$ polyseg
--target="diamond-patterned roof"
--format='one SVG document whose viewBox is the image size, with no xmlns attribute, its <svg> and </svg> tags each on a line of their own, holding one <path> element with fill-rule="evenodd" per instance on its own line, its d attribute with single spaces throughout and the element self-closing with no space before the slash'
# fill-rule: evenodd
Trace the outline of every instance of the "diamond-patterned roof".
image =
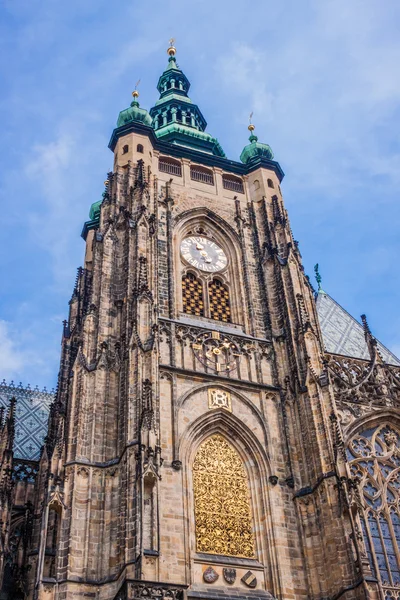
<svg viewBox="0 0 400 600">
<path fill-rule="evenodd" d="M 16 420 L 14 446 L 14 457 L 30 460 L 38 460 L 40 457 L 40 452 L 43 441 L 47 431 L 47 425 L 50 405 L 54 398 L 54 393 L 49 392 L 45 389 L 41 391 L 37 388 L 31 389 L 28 385 L 25 389 L 22 385 L 16 386 L 12 383 L 8 385 L 4 380 L 0 385 L 0 406 L 4 406 L 8 409 L 10 398 L 15 397 L 17 401 L 16 406 Z"/>
<path fill-rule="evenodd" d="M 344 355 L 356 358 L 369 359 L 369 354 L 362 325 L 326 293 L 320 290 L 316 299 L 317 311 L 326 352 L 328 352 Z M 400 360 L 380 342 L 377 340 L 378 349 L 386 363 L 400 366 Z"/>
</svg>

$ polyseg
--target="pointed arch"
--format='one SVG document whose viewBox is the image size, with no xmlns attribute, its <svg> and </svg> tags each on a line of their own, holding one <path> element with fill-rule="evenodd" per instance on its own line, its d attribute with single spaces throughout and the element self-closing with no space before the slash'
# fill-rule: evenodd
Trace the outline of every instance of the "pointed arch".
<svg viewBox="0 0 400 600">
<path fill-rule="evenodd" d="M 174 244 L 175 264 L 182 266 L 176 270 L 176 275 L 180 280 L 186 267 L 185 263 L 182 259 L 180 251 L 180 244 L 187 235 L 203 236 L 212 240 L 221 247 L 228 259 L 227 265 L 223 269 L 221 276 L 217 277 L 223 285 L 217 284 L 219 293 L 223 293 L 224 307 L 222 322 L 240 324 L 246 331 L 249 327 L 248 302 L 245 298 L 246 290 L 244 283 L 242 266 L 243 260 L 242 251 L 238 235 L 229 223 L 205 207 L 199 207 L 179 214 L 174 221 L 173 240 Z M 217 306 L 213 306 L 213 310 L 211 315 L 209 300 L 210 300 L 208 285 L 213 278 L 213 273 L 199 272 L 195 274 L 206 281 L 207 286 L 204 298 L 205 307 L 204 316 L 219 321 Z M 176 280 L 176 285 L 180 287 L 180 282 Z M 178 309 L 182 310 L 182 303 Z"/>
<path fill-rule="evenodd" d="M 361 497 L 359 516 L 365 547 L 372 573 L 380 582 L 381 586 L 400 586 L 400 434 L 399 419 L 390 419 L 374 416 L 354 428 L 347 444 L 347 454 L 351 475 L 358 484 Z"/>
<path fill-rule="evenodd" d="M 203 414 L 189 424 L 179 437 L 177 456 L 181 459 L 183 467 L 183 486 L 186 491 L 183 497 L 186 528 L 186 537 L 188 544 L 185 559 L 189 561 L 197 554 L 194 521 L 193 465 L 197 453 L 202 443 L 211 436 L 220 435 L 234 448 L 241 460 L 247 476 L 254 538 L 254 559 L 267 566 L 266 583 L 269 589 L 274 590 L 279 580 L 278 558 L 279 549 L 276 543 L 275 525 L 277 516 L 274 516 L 275 509 L 271 502 L 268 478 L 271 473 L 270 461 L 266 449 L 266 439 L 251 429 L 237 415 L 222 409 L 216 409 Z M 201 552 L 199 557 L 205 557 Z"/>
</svg>

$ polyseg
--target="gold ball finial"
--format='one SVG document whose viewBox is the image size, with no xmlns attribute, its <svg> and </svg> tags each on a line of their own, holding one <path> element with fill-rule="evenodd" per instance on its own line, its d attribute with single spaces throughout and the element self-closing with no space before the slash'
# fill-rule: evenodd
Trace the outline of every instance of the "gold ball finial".
<svg viewBox="0 0 400 600">
<path fill-rule="evenodd" d="M 249 116 L 249 121 L 248 130 L 251 132 L 253 132 L 255 128 L 255 127 L 252 123 L 253 111 L 252 111 Z"/>
<path fill-rule="evenodd" d="M 176 49 L 174 46 L 175 39 L 173 38 L 172 37 L 169 41 L 170 45 L 168 49 L 167 50 L 167 54 L 171 57 L 176 55 Z"/>
<path fill-rule="evenodd" d="M 134 99 L 138 98 L 139 94 L 137 88 L 139 85 L 141 80 L 140 79 L 136 82 L 134 90 L 132 93 L 132 95 Z"/>
</svg>

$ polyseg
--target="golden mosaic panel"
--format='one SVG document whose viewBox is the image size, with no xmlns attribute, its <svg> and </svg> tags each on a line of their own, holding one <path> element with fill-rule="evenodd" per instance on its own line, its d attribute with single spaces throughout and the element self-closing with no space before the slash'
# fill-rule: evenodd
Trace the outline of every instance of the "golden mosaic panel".
<svg viewBox="0 0 400 600">
<path fill-rule="evenodd" d="M 183 309 L 185 313 L 198 316 L 204 316 L 203 284 L 191 273 L 185 274 L 182 279 L 182 287 Z"/>
<path fill-rule="evenodd" d="M 201 444 L 196 455 L 193 467 L 193 476 L 195 515 L 196 549 L 199 552 L 250 558 L 254 558 L 254 543 L 247 476 L 245 469 L 240 457 L 234 448 L 221 435 L 214 435 Z"/>
<path fill-rule="evenodd" d="M 226 322 L 231 322 L 231 313 L 229 293 L 228 289 L 222 282 L 215 278 L 209 285 L 208 291 L 209 293 L 210 317 L 215 320 Z"/>
</svg>

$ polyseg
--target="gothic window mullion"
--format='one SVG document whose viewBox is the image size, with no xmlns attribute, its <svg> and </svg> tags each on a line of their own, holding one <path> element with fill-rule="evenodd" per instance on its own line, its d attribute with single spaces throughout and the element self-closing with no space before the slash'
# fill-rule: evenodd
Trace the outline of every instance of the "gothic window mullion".
<svg viewBox="0 0 400 600">
<path fill-rule="evenodd" d="M 205 292 L 204 296 L 205 314 L 208 318 L 211 318 L 210 305 L 210 300 L 208 291 L 211 280 L 208 276 L 205 280 L 204 284 Z"/>
<path fill-rule="evenodd" d="M 389 564 L 392 580 L 393 578 L 393 585 L 399 585 L 400 581 L 400 554 L 392 521 L 391 511 L 388 507 L 385 510 L 385 518 L 387 522 L 388 529 L 391 541 L 392 551 L 393 549 L 393 554 L 396 560 L 396 569 L 393 569 L 389 560 Z M 398 573 L 397 582 L 394 579 L 394 573 Z"/>
<path fill-rule="evenodd" d="M 385 518 L 384 513 L 382 512 L 378 514 L 377 514 L 375 518 L 376 518 L 377 525 L 384 556 L 386 564 L 386 569 L 389 577 L 389 581 L 385 584 L 389 583 L 390 585 L 394 585 L 391 571 L 389 559 L 388 557 L 387 548 L 385 543 L 385 539 L 382 532 L 381 521 L 381 517 Z"/>
<path fill-rule="evenodd" d="M 397 560 L 397 566 L 396 575 L 397 575 L 396 579 L 397 585 L 400 585 L 400 562 L 399 543 L 400 533 L 396 537 L 396 531 L 392 520 L 396 517 L 397 523 L 400 529 L 400 518 L 397 510 L 394 508 L 389 511 L 389 526 L 391 530 L 392 534 L 392 541 Z"/>
<path fill-rule="evenodd" d="M 382 586 L 399 588 L 400 582 L 400 518 L 399 511 L 400 497 L 399 493 L 400 489 L 399 469 L 400 465 L 400 434 L 391 424 L 383 423 L 377 426 L 371 427 L 356 435 L 351 439 L 348 448 L 348 455 L 352 474 L 358 482 L 366 507 L 361 521 L 366 547 L 370 561 L 372 570 Z"/>
</svg>

